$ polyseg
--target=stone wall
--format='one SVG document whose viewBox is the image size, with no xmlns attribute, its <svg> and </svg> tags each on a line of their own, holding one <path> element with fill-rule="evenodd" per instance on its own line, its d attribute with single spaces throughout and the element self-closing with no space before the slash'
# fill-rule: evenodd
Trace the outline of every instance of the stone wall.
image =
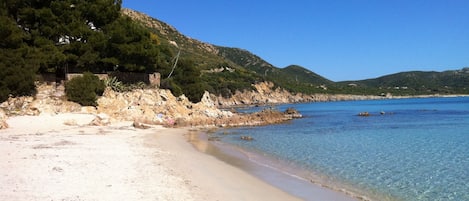
<svg viewBox="0 0 469 201">
<path fill-rule="evenodd" d="M 66 75 L 66 80 L 70 80 L 76 77 L 84 76 L 83 75 L 82 73 L 69 73 L 67 74 Z M 93 74 L 99 77 L 98 78 L 101 80 L 104 80 L 108 78 L 109 77 L 108 74 Z"/>
</svg>

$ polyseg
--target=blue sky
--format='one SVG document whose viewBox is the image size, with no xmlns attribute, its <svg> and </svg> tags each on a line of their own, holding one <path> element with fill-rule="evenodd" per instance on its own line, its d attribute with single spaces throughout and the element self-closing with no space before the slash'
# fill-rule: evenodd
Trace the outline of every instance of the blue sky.
<svg viewBox="0 0 469 201">
<path fill-rule="evenodd" d="M 178 0 L 123 0 L 123 7 L 129 8 L 146 13 L 173 26 L 184 35 L 212 44 L 245 49 L 259 56 L 275 66 L 282 68 L 292 64 L 300 65 L 334 81 L 367 79 L 398 72 L 415 70 L 434 71 L 454 70 L 469 66 L 469 0 L 320 0 L 260 1 L 244 0 L 230 1 L 216 0 L 186 1 Z"/>
</svg>

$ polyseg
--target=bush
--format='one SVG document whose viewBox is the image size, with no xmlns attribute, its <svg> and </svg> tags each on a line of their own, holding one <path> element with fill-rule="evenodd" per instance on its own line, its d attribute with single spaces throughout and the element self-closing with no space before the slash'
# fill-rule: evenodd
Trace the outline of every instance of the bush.
<svg viewBox="0 0 469 201">
<path fill-rule="evenodd" d="M 109 87 L 114 91 L 119 92 L 123 92 L 125 87 L 121 81 L 120 81 L 115 77 L 110 77 L 104 80 L 105 87 Z"/>
<path fill-rule="evenodd" d="M 73 78 L 65 84 L 65 90 L 67 98 L 71 101 L 76 102 L 83 106 L 96 106 L 97 96 L 103 94 L 105 87 L 104 82 L 100 80 L 97 76 L 93 75 L 92 73 L 86 72 L 82 76 Z"/>
<path fill-rule="evenodd" d="M 180 87 L 176 84 L 172 78 L 168 79 L 162 80 L 161 84 L 161 88 L 164 89 L 169 89 L 172 93 L 172 94 L 177 97 L 183 94 L 181 87 Z"/>
</svg>

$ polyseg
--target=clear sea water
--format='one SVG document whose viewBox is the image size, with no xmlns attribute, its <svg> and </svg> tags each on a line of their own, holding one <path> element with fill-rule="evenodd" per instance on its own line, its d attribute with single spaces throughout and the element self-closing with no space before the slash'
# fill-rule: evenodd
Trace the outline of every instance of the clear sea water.
<svg viewBox="0 0 469 201">
<path fill-rule="evenodd" d="M 300 104 L 276 106 L 280 111 L 292 106 L 305 116 L 283 124 L 255 127 L 227 129 L 218 131 L 217 135 L 221 136 L 221 141 L 250 151 L 259 153 L 308 170 L 311 174 L 302 176 L 339 188 L 345 188 L 352 192 L 381 200 L 399 200 L 418 201 L 455 200 L 460 201 L 469 200 L 469 97 L 458 97 L 454 98 L 432 98 L 352 101 Z M 250 141 L 240 140 L 241 135 L 250 135 L 256 140 Z M 366 111 L 370 113 L 370 117 L 361 117 L 356 114 Z M 385 114 L 381 115 L 382 110 Z"/>
</svg>

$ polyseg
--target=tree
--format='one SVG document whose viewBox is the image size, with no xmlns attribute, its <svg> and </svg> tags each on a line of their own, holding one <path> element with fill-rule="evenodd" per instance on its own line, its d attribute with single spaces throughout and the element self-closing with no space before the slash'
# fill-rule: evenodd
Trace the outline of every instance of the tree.
<svg viewBox="0 0 469 201">
<path fill-rule="evenodd" d="M 204 89 L 202 82 L 200 78 L 200 70 L 196 69 L 192 60 L 182 59 L 178 62 L 178 65 L 175 70 L 174 77 L 175 82 L 181 87 L 182 91 L 187 97 L 191 102 L 198 102 L 200 101 L 205 90 Z"/>
<path fill-rule="evenodd" d="M 7 16 L 6 8 L 4 4 L 0 4 L 0 9 L 0 102 L 6 101 L 10 95 L 15 96 L 20 96 L 31 95 L 35 93 L 34 77 L 37 69 L 35 65 L 30 65 L 36 61 L 34 61 L 34 50 L 25 45 L 23 41 L 25 36 L 20 28 L 18 28 L 13 20 Z"/>
<path fill-rule="evenodd" d="M 119 65 L 119 70 L 123 71 L 140 72 L 154 72 L 156 68 L 156 64 L 158 56 L 158 49 L 155 43 L 150 39 L 150 32 L 134 22 L 128 17 L 122 17 L 107 26 L 104 30 L 108 35 L 108 42 L 104 57 L 109 61 L 117 62 L 112 64 Z"/>
</svg>

